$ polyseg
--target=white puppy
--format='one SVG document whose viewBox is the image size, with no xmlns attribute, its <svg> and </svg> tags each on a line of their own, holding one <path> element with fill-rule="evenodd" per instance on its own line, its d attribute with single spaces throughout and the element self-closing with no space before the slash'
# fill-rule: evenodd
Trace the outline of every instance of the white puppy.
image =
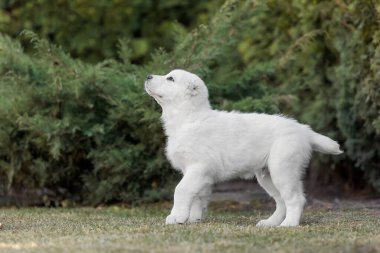
<svg viewBox="0 0 380 253">
<path fill-rule="evenodd" d="M 181 70 L 174 70 L 165 76 L 155 75 L 149 75 L 145 83 L 145 90 L 162 106 L 162 119 L 167 139 L 167 156 L 173 167 L 183 173 L 183 178 L 175 189 L 174 200 L 174 205 L 170 214 L 166 219 L 166 224 L 171 224 L 200 221 L 205 213 L 211 191 L 211 187 L 214 183 L 235 178 L 249 179 L 256 176 L 259 183 L 276 202 L 276 210 L 269 218 L 258 222 L 257 226 L 298 226 L 305 201 L 302 183 L 303 172 L 309 161 L 313 150 L 328 154 L 341 154 L 338 144 L 329 138 L 314 132 L 309 126 L 301 124 L 294 120 L 278 115 L 272 115 L 253 113 L 243 113 L 212 110 L 208 98 L 208 90 L 204 83 L 197 75 Z"/>
</svg>

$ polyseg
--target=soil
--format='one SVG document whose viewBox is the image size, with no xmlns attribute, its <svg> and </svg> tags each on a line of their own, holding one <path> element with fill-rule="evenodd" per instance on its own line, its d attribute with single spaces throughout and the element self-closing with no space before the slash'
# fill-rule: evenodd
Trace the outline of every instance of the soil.
<svg viewBox="0 0 380 253">
<path fill-rule="evenodd" d="M 215 185 L 211 200 L 216 208 L 223 206 L 223 203 L 229 205 L 236 205 L 244 209 L 244 206 L 247 205 L 247 208 L 252 208 L 252 204 L 256 208 L 267 208 L 276 206 L 274 202 L 267 194 L 256 182 L 248 181 L 242 181 L 231 181 Z M 306 189 L 307 203 L 305 208 L 317 208 L 340 209 L 372 209 L 380 214 L 380 195 L 373 192 L 362 192 L 361 194 L 357 192 L 351 194 L 344 191 L 339 192 L 339 189 L 330 190 L 330 191 L 314 189 Z"/>
</svg>

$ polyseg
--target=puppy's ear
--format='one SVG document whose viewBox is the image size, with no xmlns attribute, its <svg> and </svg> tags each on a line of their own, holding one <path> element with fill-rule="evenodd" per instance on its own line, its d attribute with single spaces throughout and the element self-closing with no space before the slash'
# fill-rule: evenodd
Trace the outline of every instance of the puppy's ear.
<svg viewBox="0 0 380 253">
<path fill-rule="evenodd" d="M 200 86 L 194 81 L 190 81 L 192 82 L 188 82 L 190 83 L 188 84 L 186 93 L 190 96 L 194 96 L 198 95 Z"/>
</svg>

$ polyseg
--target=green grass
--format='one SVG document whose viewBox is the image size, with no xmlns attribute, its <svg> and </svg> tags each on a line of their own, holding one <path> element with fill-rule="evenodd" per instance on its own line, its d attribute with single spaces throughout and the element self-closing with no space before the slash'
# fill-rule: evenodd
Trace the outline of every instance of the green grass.
<svg viewBox="0 0 380 253">
<path fill-rule="evenodd" d="M 290 252 L 380 252 L 380 211 L 367 209 L 357 210 L 347 210 L 307 209 L 304 214 L 302 225 L 296 228 L 256 228 L 255 225 L 258 220 L 267 216 L 270 211 L 244 211 L 234 210 L 226 212 L 214 208 L 204 223 L 189 225 L 178 225 L 164 226 L 164 219 L 169 210 L 166 205 L 161 206 L 134 208 L 111 207 L 99 209 L 89 208 L 56 209 L 38 208 L 10 208 L 0 209 L 0 217 L 3 227 L 0 231 L 0 252 L 129 252 Z"/>
</svg>

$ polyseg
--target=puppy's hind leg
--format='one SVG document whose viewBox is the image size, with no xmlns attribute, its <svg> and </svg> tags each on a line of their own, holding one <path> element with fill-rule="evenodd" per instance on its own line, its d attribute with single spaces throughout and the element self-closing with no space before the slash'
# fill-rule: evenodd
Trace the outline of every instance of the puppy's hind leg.
<svg viewBox="0 0 380 253">
<path fill-rule="evenodd" d="M 258 182 L 267 192 L 271 197 L 273 197 L 276 203 L 276 209 L 274 213 L 267 219 L 262 220 L 258 222 L 256 226 L 266 227 L 271 226 L 276 226 L 280 225 L 283 220 L 285 219 L 286 211 L 285 203 L 283 199 L 281 197 L 280 193 L 277 189 L 273 183 L 269 173 L 267 170 L 266 170 L 259 173 L 256 173 L 256 177 Z"/>
<path fill-rule="evenodd" d="M 279 226 L 298 226 L 303 210 L 304 205 L 306 201 L 304 196 L 302 180 L 303 171 L 310 158 L 310 147 L 295 137 L 289 137 L 279 141 L 273 146 L 269 156 L 268 165 L 272 180 L 274 185 L 278 190 L 286 206 L 286 217 Z"/>
</svg>

